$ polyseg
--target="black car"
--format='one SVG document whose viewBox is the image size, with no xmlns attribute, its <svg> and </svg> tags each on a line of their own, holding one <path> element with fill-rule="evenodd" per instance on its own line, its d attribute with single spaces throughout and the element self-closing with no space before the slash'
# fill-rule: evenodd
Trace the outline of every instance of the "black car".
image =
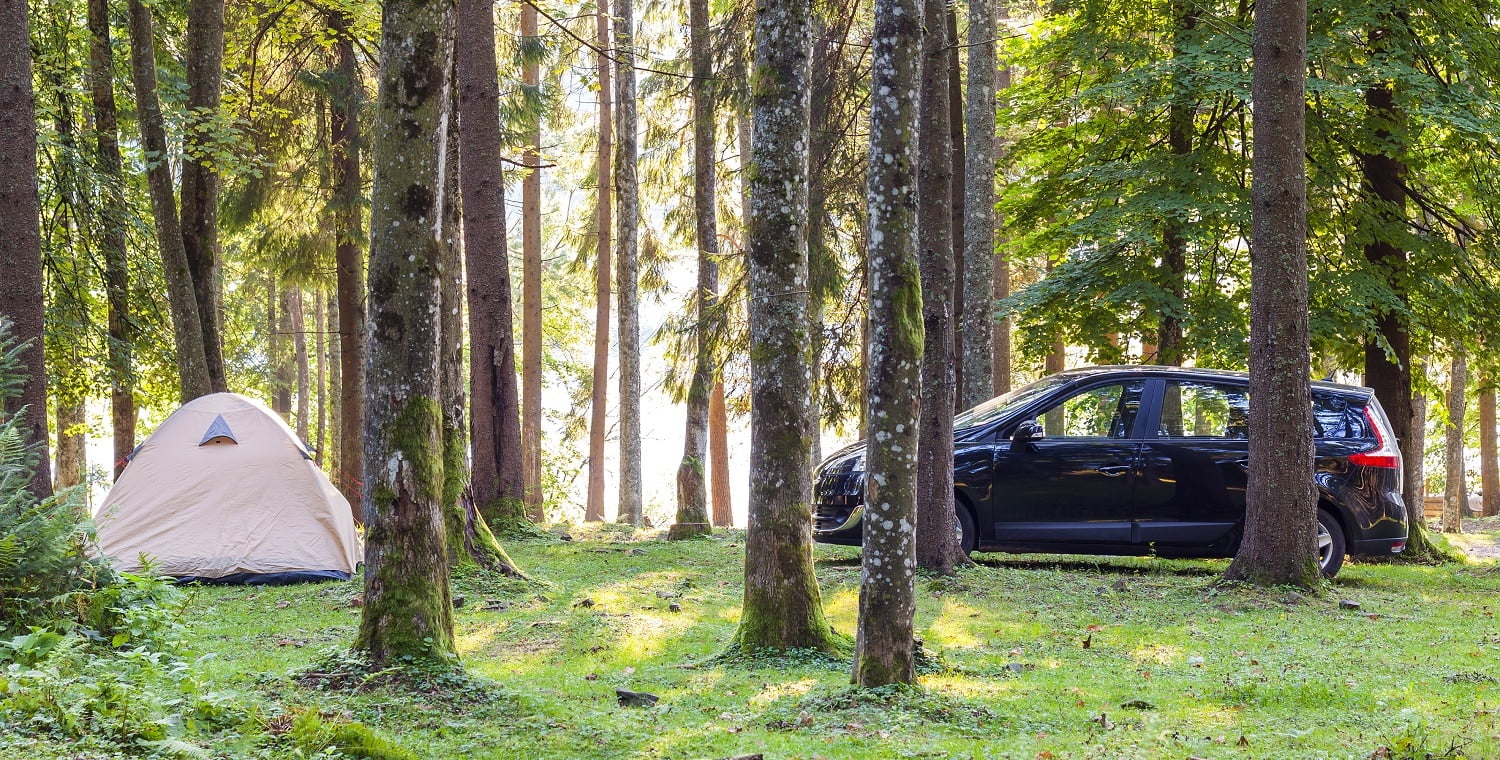
<svg viewBox="0 0 1500 760">
<path fill-rule="evenodd" d="M 1244 373 L 1156 366 L 1082 368 L 1053 375 L 977 406 L 955 418 L 955 502 L 963 550 L 1224 558 L 1236 552 L 1244 523 L 1248 456 L 1248 376 Z M 1338 573 L 1346 555 L 1387 555 L 1403 551 L 1407 536 L 1400 452 L 1385 414 L 1369 388 L 1315 381 L 1312 385 L 1320 566 L 1328 578 Z M 860 545 L 865 449 L 861 442 L 833 454 L 817 469 L 814 490 L 814 536 L 818 542 Z"/>
</svg>

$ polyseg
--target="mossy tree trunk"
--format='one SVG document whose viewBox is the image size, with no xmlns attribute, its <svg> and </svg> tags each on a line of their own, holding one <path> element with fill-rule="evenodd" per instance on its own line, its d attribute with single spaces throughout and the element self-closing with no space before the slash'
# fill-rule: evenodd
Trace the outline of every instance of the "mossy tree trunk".
<svg viewBox="0 0 1500 760">
<path fill-rule="evenodd" d="M 1393 559 L 1404 562 L 1426 562 L 1441 558 L 1438 549 L 1428 538 L 1425 516 L 1425 468 L 1426 422 L 1427 402 L 1424 396 L 1414 391 L 1411 400 L 1411 415 L 1408 422 L 1409 438 L 1401 440 L 1403 459 L 1403 501 L 1407 507 L 1408 529 L 1407 549 Z M 1419 376 L 1426 371 L 1422 363 L 1414 359 L 1411 363 L 1412 376 Z"/>
<path fill-rule="evenodd" d="M 505 193 L 500 150 L 499 94 L 492 1 L 463 0 L 458 4 L 457 63 L 460 115 L 463 126 L 460 143 L 462 198 L 466 214 L 463 226 L 463 245 L 468 274 L 472 457 L 472 488 L 481 512 L 490 524 L 502 530 L 529 525 L 525 514 L 519 404 L 512 313 L 512 301 L 506 231 Z"/>
<path fill-rule="evenodd" d="M 371 193 L 371 244 L 368 283 L 370 317 L 366 375 L 368 401 L 365 436 L 366 593 L 355 648 L 366 652 L 378 668 L 405 656 L 439 660 L 453 655 L 453 629 L 442 504 L 444 477 L 438 351 L 440 282 L 440 208 L 450 45 L 451 4 L 437 0 L 389 0 L 383 7 L 379 89 L 373 134 L 374 183 Z"/>
<path fill-rule="evenodd" d="M 637 169 L 637 113 L 635 63 L 635 26 L 632 0 L 615 0 L 614 29 L 618 68 L 615 80 L 615 187 L 617 199 L 616 236 L 617 265 L 615 289 L 618 297 L 619 425 L 619 457 L 618 522 L 639 526 L 643 523 L 641 427 L 640 335 L 638 305 L 638 233 L 639 211 Z"/>
<path fill-rule="evenodd" d="M 921 367 L 916 530 L 916 554 L 918 566 L 944 574 L 951 574 L 960 554 L 956 531 L 953 478 L 953 415 L 955 391 L 953 320 L 954 281 L 952 196 L 953 166 L 949 94 L 950 61 L 945 8 L 942 0 L 924 0 L 925 33 L 922 40 L 919 118 L 919 237 L 922 297 L 921 302 L 925 342 Z"/>
<path fill-rule="evenodd" d="M 685 538 L 710 532 L 706 473 L 710 398 L 714 384 L 713 332 L 708 321 L 718 290 L 716 194 L 716 153 L 713 74 L 709 34 L 709 10 L 707 0 L 689 0 L 694 150 L 694 197 L 698 255 L 697 290 L 695 294 L 696 327 L 694 372 L 688 390 L 683 457 L 677 472 L 677 517 L 668 534 L 669 539 Z"/>
<path fill-rule="evenodd" d="M 809 361 L 807 215 L 809 112 L 810 5 L 798 0 L 761 0 L 757 6 L 752 100 L 753 128 L 748 229 L 749 303 L 751 383 L 751 441 L 749 521 L 746 540 L 744 599 L 736 643 L 745 650 L 804 648 L 834 651 L 837 643 L 826 621 L 812 561 L 808 421 L 810 372 Z"/>
<path fill-rule="evenodd" d="M 914 618 L 917 498 L 917 400 L 924 341 L 922 284 L 917 262 L 917 154 L 918 110 L 910 98 L 872 98 L 867 196 L 870 235 L 868 268 L 870 301 L 866 396 L 869 406 L 862 566 L 853 682 L 862 686 L 915 682 Z M 905 52 L 922 47 L 921 0 L 878 0 L 875 11 L 872 89 L 877 92 L 909 92 L 918 85 L 920 59 Z"/>
<path fill-rule="evenodd" d="M 442 214 L 440 301 L 440 383 L 442 404 L 443 484 L 442 504 L 449 562 L 453 568 L 471 564 L 485 569 L 517 576 L 523 575 L 494 536 L 477 508 L 470 482 L 468 457 L 467 396 L 468 386 L 464 371 L 464 300 L 463 246 L 461 236 L 462 204 L 460 192 L 459 165 L 460 123 L 450 118 L 447 126 Z M 457 113 L 457 99 L 454 91 L 449 106 Z"/>
<path fill-rule="evenodd" d="M 1447 411 L 1448 419 L 1445 425 L 1445 458 L 1446 470 L 1442 519 L 1442 533 L 1462 533 L 1462 518 L 1467 499 L 1467 491 L 1465 483 L 1465 436 L 1467 360 L 1465 347 L 1461 341 L 1455 341 L 1452 346 L 1449 388 L 1447 398 Z"/>
<path fill-rule="evenodd" d="M 147 158 L 147 180 L 157 241 L 168 291 L 181 399 L 183 403 L 212 392 L 195 286 L 181 232 L 163 117 L 158 99 L 153 23 L 150 9 L 140 0 L 129 0 L 130 55 L 141 144 Z"/>
<path fill-rule="evenodd" d="M 1304 91 L 1306 47 L 1306 0 L 1261 0 L 1255 11 L 1252 82 L 1255 149 L 1253 160 L 1251 282 L 1250 396 L 1256 400 L 1249 417 L 1249 464 L 1245 529 L 1239 552 L 1226 570 L 1226 578 L 1261 585 L 1314 586 L 1320 579 L 1316 554 L 1308 313 Z"/>
</svg>

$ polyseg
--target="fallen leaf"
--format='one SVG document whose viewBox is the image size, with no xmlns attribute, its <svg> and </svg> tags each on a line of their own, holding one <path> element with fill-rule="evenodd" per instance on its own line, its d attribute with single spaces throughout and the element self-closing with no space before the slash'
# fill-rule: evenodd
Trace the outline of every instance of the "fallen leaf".
<svg viewBox="0 0 1500 760">
<path fill-rule="evenodd" d="M 1249 747 L 1250 743 L 1246 736 L 1241 735 L 1236 743 L 1240 748 Z"/>
<path fill-rule="evenodd" d="M 1092 636 L 1090 634 L 1083 640 L 1082 645 L 1082 649 L 1090 649 Z"/>
<path fill-rule="evenodd" d="M 291 602 L 283 600 L 284 601 L 278 601 L 274 606 L 278 609 L 283 609 L 289 606 Z"/>
<path fill-rule="evenodd" d="M 624 675 L 631 675 L 636 672 L 636 668 L 633 666 L 626 666 L 622 671 Z"/>
<path fill-rule="evenodd" d="M 1111 730 L 1115 727 L 1115 723 L 1109 719 L 1105 713 L 1101 713 L 1099 717 L 1094 722 L 1098 723 L 1103 728 L 1106 730 Z"/>
<path fill-rule="evenodd" d="M 813 718 L 808 712 L 802 711 L 798 717 L 797 725 L 804 727 L 809 727 L 813 725 Z"/>
<path fill-rule="evenodd" d="M 594 681 L 598 679 L 598 673 L 591 672 L 583 677 L 588 681 Z"/>
</svg>

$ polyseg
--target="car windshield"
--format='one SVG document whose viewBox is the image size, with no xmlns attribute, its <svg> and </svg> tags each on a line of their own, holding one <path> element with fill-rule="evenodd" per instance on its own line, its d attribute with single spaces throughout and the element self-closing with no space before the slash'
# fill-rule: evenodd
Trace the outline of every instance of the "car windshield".
<svg viewBox="0 0 1500 760">
<path fill-rule="evenodd" d="M 1053 375 L 1016 389 L 992 399 L 954 417 L 954 430 L 983 426 L 998 419 L 1013 409 L 1019 408 L 1053 389 L 1075 378 Z"/>
</svg>

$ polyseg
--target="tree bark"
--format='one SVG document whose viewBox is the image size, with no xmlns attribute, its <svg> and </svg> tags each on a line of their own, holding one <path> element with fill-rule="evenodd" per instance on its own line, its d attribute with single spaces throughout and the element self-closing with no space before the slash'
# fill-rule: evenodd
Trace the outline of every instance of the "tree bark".
<svg viewBox="0 0 1500 760">
<path fill-rule="evenodd" d="M 996 276 L 995 268 L 996 84 L 996 20 L 993 0 L 970 0 L 967 37 L 967 98 L 965 102 L 966 139 L 964 168 L 963 265 L 961 272 L 964 306 L 960 321 L 960 359 L 963 369 L 959 407 L 967 409 L 995 396 L 995 322 L 992 298 Z"/>
<path fill-rule="evenodd" d="M 1407 508 L 1408 528 L 1408 540 L 1406 550 L 1398 557 L 1414 561 L 1425 561 L 1437 556 L 1437 549 L 1427 537 L 1425 514 L 1425 460 L 1427 400 L 1418 392 L 1414 390 L 1411 400 L 1411 416 L 1408 422 L 1409 438 L 1400 440 L 1403 457 L 1403 501 Z M 1426 371 L 1419 359 L 1413 358 L 1410 366 L 1412 378 L 1420 376 Z"/>
<path fill-rule="evenodd" d="M 327 370 L 326 331 L 326 311 L 323 290 L 314 290 L 314 344 L 313 353 L 316 358 L 316 375 L 314 379 L 314 397 L 316 408 L 316 418 L 314 440 L 316 462 L 321 468 L 326 460 L 325 455 L 327 444 Z"/>
<path fill-rule="evenodd" d="M 606 51 L 610 49 L 609 0 L 599 0 L 596 21 L 598 51 L 597 60 L 599 90 L 598 139 L 596 165 L 596 295 L 595 328 L 587 496 L 584 521 L 600 521 L 604 520 L 605 474 L 605 442 L 607 422 L 607 400 L 610 322 L 612 234 L 613 121 L 611 63 Z"/>
<path fill-rule="evenodd" d="M 356 63 L 350 16 L 338 11 L 328 13 L 327 22 L 333 41 L 337 64 L 336 88 L 330 103 L 330 119 L 336 237 L 335 257 L 338 340 L 338 433 L 337 482 L 351 506 L 356 520 L 362 520 L 362 495 L 358 480 L 363 470 L 364 388 L 364 367 L 366 347 L 365 319 L 366 312 L 364 240 L 361 222 L 360 137 L 358 114 L 363 92 Z"/>
<path fill-rule="evenodd" d="M 1181 366 L 1184 360 L 1182 316 L 1186 313 L 1187 228 L 1191 221 L 1180 209 L 1167 215 L 1162 233 L 1163 245 L 1160 269 L 1166 301 L 1158 307 L 1157 364 Z M 1179 162 L 1178 173 L 1187 172 L 1190 167 L 1184 165 L 1193 152 L 1195 102 L 1185 83 L 1183 74 L 1173 74 L 1171 101 L 1168 110 L 1168 148 L 1175 161 Z M 1185 0 L 1173 0 L 1172 7 L 1174 26 L 1173 57 L 1185 56 L 1188 39 L 1196 28 L 1198 19 L 1196 7 Z M 1191 193 L 1189 188 L 1179 187 L 1185 198 Z"/>
<path fill-rule="evenodd" d="M 1009 392 L 1012 387 L 1013 364 L 1012 353 L 1012 323 L 1010 318 L 996 319 L 991 311 L 989 316 L 992 321 L 993 361 L 993 394 L 998 395 Z M 1007 238 L 1003 231 L 1004 221 L 996 215 L 995 222 L 995 244 L 993 295 L 996 302 L 1009 297 L 1011 292 L 1011 270 L 1006 252 Z M 1011 68 L 1005 63 L 997 63 L 995 90 L 997 95 L 1009 88 L 1012 80 Z M 1008 143 L 1003 134 L 997 133 L 995 137 L 994 153 L 996 164 L 1006 155 Z M 997 0 L 997 13 L 998 19 L 996 37 L 999 33 L 999 26 L 1009 20 L 1008 0 Z M 993 171 L 998 175 L 998 165 Z"/>
<path fill-rule="evenodd" d="M 290 324 L 296 380 L 296 432 L 300 440 L 305 442 L 309 440 L 311 406 L 310 401 L 311 394 L 309 356 L 306 338 L 306 325 L 303 289 L 299 286 L 295 286 L 289 290 L 289 307 L 288 320 Z"/>
<path fill-rule="evenodd" d="M 523 575 L 494 536 L 476 505 L 470 483 L 467 386 L 464 370 L 465 300 L 462 229 L 463 208 L 461 194 L 460 147 L 462 142 L 459 120 L 450 119 L 446 127 L 443 177 L 442 230 L 440 241 L 440 330 L 439 355 L 442 408 L 443 482 L 442 504 L 448 560 L 452 568 L 469 565 L 518 577 Z M 458 92 L 450 91 L 451 113 L 459 113 Z M 457 81 L 455 59 L 449 68 Z"/>
<path fill-rule="evenodd" d="M 522 295 L 522 429 L 521 434 L 524 502 L 528 519 L 539 524 L 546 518 L 543 510 L 544 496 L 541 483 L 542 419 L 542 295 L 541 142 L 541 114 L 530 114 L 526 130 L 523 164 L 529 167 L 522 183 L 522 246 L 523 250 Z M 530 49 L 538 39 L 538 14 L 534 5 L 522 4 L 520 22 L 523 47 Z M 540 86 L 539 65 L 534 57 L 527 57 L 522 66 L 523 84 L 534 90 Z"/>
<path fill-rule="evenodd" d="M 353 648 L 367 653 L 376 669 L 408 657 L 422 661 L 453 658 L 453 627 L 442 503 L 444 476 L 438 346 L 440 325 L 434 305 L 440 297 L 441 170 L 445 150 L 450 46 L 451 4 L 437 0 L 389 0 L 383 5 L 379 88 L 374 127 L 371 244 L 368 285 L 370 316 L 366 378 L 369 403 L 365 434 L 365 589 L 360 628 Z"/>
<path fill-rule="evenodd" d="M 489 0 L 461 0 L 458 5 L 457 67 L 461 124 L 460 177 L 464 210 L 463 245 L 468 277 L 473 488 L 479 510 L 489 524 L 503 532 L 526 524 L 518 394 L 506 228 L 506 211 L 500 147 L 499 97 L 493 5 Z"/>
<path fill-rule="evenodd" d="M 1496 425 L 1496 386 L 1492 376 L 1486 375 L 1480 380 L 1478 393 L 1481 490 L 1482 503 L 1481 515 L 1485 517 L 1500 515 L 1500 454 L 1497 450 Z"/>
<path fill-rule="evenodd" d="M 343 490 L 345 486 L 346 474 L 339 468 L 344 459 L 342 451 L 342 435 L 341 422 L 343 413 L 341 402 L 343 384 L 342 369 L 341 340 L 337 337 L 331 337 L 328 343 L 329 389 L 328 393 L 330 426 L 328 438 L 329 451 L 326 459 L 336 486 Z M 337 309 L 336 292 L 327 302 L 328 313 L 327 324 L 335 326 L 339 324 L 339 313 Z"/>
<path fill-rule="evenodd" d="M 871 98 L 870 148 L 867 187 L 869 226 L 868 268 L 870 304 L 866 394 L 870 412 L 867 443 L 862 565 L 853 682 L 864 687 L 915 682 L 914 612 L 918 495 L 918 387 L 924 347 L 923 287 L 917 261 L 918 239 L 917 136 L 920 119 L 912 98 Z M 871 89 L 875 92 L 910 92 L 919 85 L 921 60 L 906 51 L 922 49 L 921 0 L 876 0 Z"/>
<path fill-rule="evenodd" d="M 1249 462 L 1245 527 L 1240 549 L 1226 571 L 1226 578 L 1265 586 L 1283 584 L 1309 588 L 1320 580 L 1316 554 L 1316 499 L 1314 495 L 1307 281 L 1304 89 L 1306 48 L 1306 0 L 1260 0 L 1255 13 L 1252 84 L 1255 149 L 1253 157 L 1250 377 Z"/>
<path fill-rule="evenodd" d="M 278 293 L 276 281 L 273 277 L 268 284 L 272 294 L 269 302 L 275 307 L 272 320 L 273 330 L 269 346 L 272 369 L 272 409 L 281 416 L 289 425 L 293 423 L 293 389 L 296 379 L 294 355 L 290 342 L 293 325 L 291 320 L 293 289 L 283 283 Z"/>
<path fill-rule="evenodd" d="M 727 412 L 723 379 L 716 379 L 710 397 L 708 423 L 708 432 L 711 466 L 710 486 L 712 505 L 712 525 L 719 527 L 733 527 L 734 523 L 730 488 L 727 431 Z"/>
<path fill-rule="evenodd" d="M 151 11 L 140 0 L 129 0 L 131 58 L 138 122 L 147 163 L 147 178 L 157 241 L 167 285 L 177 359 L 181 399 L 183 403 L 213 392 L 197 296 L 178 217 L 164 123 L 157 94 L 157 81 Z"/>
<path fill-rule="evenodd" d="M 616 134 L 615 181 L 618 205 L 616 290 L 618 297 L 618 347 L 620 403 L 619 420 L 620 445 L 618 508 L 617 521 L 640 526 L 643 520 L 641 469 L 640 374 L 640 345 L 638 303 L 638 214 L 636 84 L 634 64 L 634 35 L 633 0 L 616 0 L 614 17 L 617 59 L 619 67 L 615 81 Z"/>
<path fill-rule="evenodd" d="M 751 446 L 749 523 L 746 537 L 744 599 L 736 643 L 744 650 L 803 648 L 834 651 L 836 643 L 825 617 L 812 561 L 808 422 L 810 365 L 809 357 L 807 215 L 809 112 L 810 5 L 796 0 L 759 0 L 754 38 L 753 146 L 748 241 L 751 386 Z"/>
<path fill-rule="evenodd" d="M 1462 519 L 1467 500 L 1467 492 L 1465 480 L 1465 451 L 1464 438 L 1466 406 L 1467 365 L 1466 350 L 1462 343 L 1455 343 L 1452 347 L 1453 353 L 1450 368 L 1450 380 L 1447 398 L 1447 410 L 1448 420 L 1445 426 L 1445 458 L 1446 470 L 1442 516 L 1442 533 L 1462 533 Z"/>
<path fill-rule="evenodd" d="M 955 532 L 953 472 L 953 426 L 954 388 L 952 317 L 954 277 L 952 223 L 952 150 L 949 123 L 949 48 L 942 0 L 923 0 L 926 32 L 923 36 L 919 99 L 919 236 L 923 318 L 925 341 L 921 367 L 916 530 L 917 566 L 950 575 L 960 552 Z"/>
<path fill-rule="evenodd" d="M 225 0 L 187 0 L 185 74 L 187 89 L 186 107 L 188 115 L 183 135 L 183 160 L 181 168 L 181 231 L 184 249 L 194 286 L 210 383 L 213 392 L 225 392 L 227 385 L 222 349 L 222 333 L 220 275 L 221 266 L 217 234 L 217 211 L 219 195 L 219 181 L 210 155 L 213 123 L 221 102 L 224 44 Z"/>
<path fill-rule="evenodd" d="M 1413 394 L 1412 362 L 1407 311 L 1408 296 L 1405 287 L 1408 254 L 1393 242 L 1382 237 L 1381 232 L 1387 225 L 1400 223 L 1405 214 L 1406 197 L 1402 115 L 1395 103 L 1395 94 L 1390 83 L 1381 82 L 1365 90 L 1366 127 L 1372 131 L 1376 144 L 1390 147 L 1386 152 L 1357 155 L 1363 178 L 1362 192 L 1366 202 L 1374 208 L 1372 240 L 1364 246 L 1364 256 L 1384 277 L 1398 304 L 1377 314 L 1375 327 L 1380 339 L 1367 341 L 1364 350 L 1364 381 L 1374 392 L 1391 421 L 1393 433 L 1403 446 L 1403 457 L 1420 465 L 1424 451 L 1406 444 L 1412 440 Z M 1389 28 L 1376 28 L 1368 34 L 1372 57 L 1383 59 L 1392 57 Z M 1418 515 L 1422 513 L 1422 490 L 1417 479 L 1416 503 L 1408 501 L 1408 509 Z M 1386 21 L 1394 21 L 1399 17 L 1386 17 Z"/>
<path fill-rule="evenodd" d="M 694 300 L 696 309 L 694 370 L 687 397 L 683 456 L 677 472 L 677 516 L 668 533 L 669 539 L 685 538 L 710 532 L 705 471 L 708 460 L 708 432 L 712 389 L 715 385 L 712 337 L 709 320 L 718 291 L 716 192 L 716 155 L 714 95 L 708 0 L 689 0 L 694 149 L 694 197 L 698 274 Z"/>
<path fill-rule="evenodd" d="M 99 244 L 104 264 L 104 283 L 108 312 L 107 364 L 109 368 L 113 441 L 113 476 L 117 478 L 135 445 L 137 411 L 134 396 L 133 345 L 135 337 L 130 315 L 130 282 L 126 236 L 127 215 L 114 88 L 114 67 L 107 0 L 88 0 L 88 23 L 90 34 L 90 55 L 89 78 L 96 144 L 95 154 L 101 185 L 100 231 Z"/>
<path fill-rule="evenodd" d="M 60 491 L 87 483 L 86 430 L 86 410 L 83 398 L 64 398 L 60 396 L 54 400 L 56 408 L 57 467 L 54 477 L 54 490 Z"/>
<path fill-rule="evenodd" d="M 967 164 L 964 116 L 963 72 L 957 24 L 957 15 L 952 6 L 945 4 L 944 23 L 949 44 L 947 52 L 948 122 L 951 148 L 950 171 L 950 199 L 952 258 L 950 326 L 948 331 L 953 345 L 951 360 L 954 378 L 954 389 L 950 399 L 956 412 L 965 409 L 962 402 L 965 397 L 964 357 L 962 328 L 965 319 L 966 305 L 965 301 L 966 241 L 965 169 Z"/>
</svg>

